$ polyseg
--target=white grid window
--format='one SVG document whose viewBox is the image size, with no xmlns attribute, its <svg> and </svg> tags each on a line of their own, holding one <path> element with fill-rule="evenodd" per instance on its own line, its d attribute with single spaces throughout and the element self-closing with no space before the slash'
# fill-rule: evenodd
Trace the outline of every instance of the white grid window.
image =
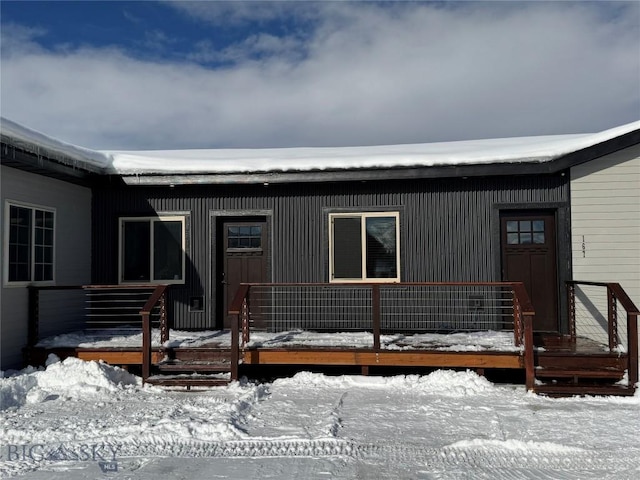
<svg viewBox="0 0 640 480">
<path fill-rule="evenodd" d="M 54 282 L 54 265 L 55 211 L 51 209 L 8 202 L 6 206 L 5 246 L 5 284 L 20 284 Z"/>
</svg>

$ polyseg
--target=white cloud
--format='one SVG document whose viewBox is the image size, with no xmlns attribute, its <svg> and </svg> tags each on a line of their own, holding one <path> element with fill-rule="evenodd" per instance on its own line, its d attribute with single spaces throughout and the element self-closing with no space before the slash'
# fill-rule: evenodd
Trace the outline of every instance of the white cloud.
<svg viewBox="0 0 640 480">
<path fill-rule="evenodd" d="M 232 62 L 216 70 L 185 61 L 155 61 L 135 59 L 122 50 L 88 48 L 44 50 L 33 43 L 36 32 L 25 29 L 7 45 L 3 36 L 1 100 L 3 116 L 67 141 L 93 148 L 136 149 L 236 146 L 344 145 L 421 142 L 522 135 L 597 131 L 640 118 L 640 5 L 634 2 L 617 5 L 621 10 L 614 16 L 597 4 L 512 4 L 506 9 L 497 4 L 465 4 L 460 8 L 445 8 L 424 3 L 381 8 L 375 4 L 333 4 L 318 10 L 316 30 L 279 38 L 267 32 L 255 31 L 238 43 L 220 51 L 205 39 L 193 49 L 190 60 Z M 285 7 L 259 3 L 258 12 L 244 7 L 235 21 L 259 17 L 272 20 Z M 189 2 L 190 9 L 199 9 L 209 22 L 216 18 L 211 9 L 228 10 L 228 4 Z"/>
<path fill-rule="evenodd" d="M 332 9 L 331 2 L 324 3 L 319 1 L 297 0 L 273 1 L 257 0 L 251 1 L 247 0 L 237 1 L 192 1 L 170 0 L 163 3 L 189 16 L 196 20 L 205 22 L 215 25 L 246 25 L 250 23 L 262 23 L 293 16 L 300 18 L 315 18 L 319 15 Z"/>
</svg>

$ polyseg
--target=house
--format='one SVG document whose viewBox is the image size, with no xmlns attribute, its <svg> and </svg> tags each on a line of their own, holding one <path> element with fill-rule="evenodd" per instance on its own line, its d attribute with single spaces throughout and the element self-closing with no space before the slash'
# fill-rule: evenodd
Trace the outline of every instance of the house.
<svg viewBox="0 0 640 480">
<path fill-rule="evenodd" d="M 366 147 L 109 152 L 96 152 L 68 146 L 2 120 L 3 230 L 11 230 L 11 205 L 23 206 L 25 212 L 54 211 L 55 220 L 55 275 L 42 281 L 60 284 L 86 282 L 117 285 L 170 284 L 167 307 L 173 328 L 189 330 L 229 328 L 233 320 L 227 313 L 240 283 L 280 283 L 498 282 L 523 281 L 535 310 L 534 331 L 567 333 L 572 329 L 565 284 L 574 278 L 619 283 L 636 298 L 640 298 L 638 223 L 639 216 L 638 169 L 640 146 L 640 121 L 594 134 L 499 139 L 427 144 Z M 3 293 L 3 332 L 15 328 L 2 362 L 15 362 L 17 350 L 26 343 L 24 323 L 26 296 L 23 286 L 30 280 L 15 282 L 4 274 Z M 4 234 L 3 270 L 19 268 L 8 252 L 16 248 Z M 65 192 L 65 199 L 49 198 L 41 186 L 51 184 Z M 588 201 L 595 183 L 606 193 L 595 208 Z M 471 329 L 469 325 L 422 325 L 423 330 Z M 482 299 L 468 297 L 469 309 L 482 307 Z M 84 232 L 66 236 L 62 227 Z M 617 182 L 621 180 L 627 185 L 624 198 Z M 66 247 L 77 256 L 65 257 Z"/>
</svg>

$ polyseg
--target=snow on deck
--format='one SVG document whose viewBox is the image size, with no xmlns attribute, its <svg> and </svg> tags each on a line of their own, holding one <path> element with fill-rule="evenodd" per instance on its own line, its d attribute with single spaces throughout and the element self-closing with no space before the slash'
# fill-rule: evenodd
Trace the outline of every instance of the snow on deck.
<svg viewBox="0 0 640 480">
<path fill-rule="evenodd" d="M 381 347 L 388 350 L 406 350 L 473 351 L 505 351 L 510 352 L 521 351 L 522 347 L 515 346 L 513 332 L 507 331 L 480 331 L 446 334 L 427 333 L 419 334 L 389 334 L 380 336 Z M 248 348 L 292 348 L 305 347 L 328 348 L 332 347 L 349 348 L 370 348 L 373 344 L 373 335 L 369 332 L 352 332 L 326 333 L 298 330 L 280 332 L 252 331 Z M 111 329 L 78 331 L 42 339 L 36 346 L 46 348 L 139 348 L 142 344 L 142 334 L 140 329 L 122 329 Z M 210 344 L 228 346 L 232 343 L 230 331 L 202 331 L 198 332 L 174 330 L 170 330 L 169 341 L 165 342 L 164 347 L 200 347 Z M 160 347 L 160 330 L 155 328 L 152 332 L 152 346 Z"/>
</svg>

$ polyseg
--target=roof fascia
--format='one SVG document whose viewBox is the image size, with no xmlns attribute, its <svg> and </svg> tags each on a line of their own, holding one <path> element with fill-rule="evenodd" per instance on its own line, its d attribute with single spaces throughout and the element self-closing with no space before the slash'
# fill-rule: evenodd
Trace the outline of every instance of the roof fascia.
<svg viewBox="0 0 640 480">
<path fill-rule="evenodd" d="M 546 163 L 519 163 L 480 165 L 471 165 L 391 169 L 351 170 L 318 171 L 296 172 L 241 174 L 185 174 L 163 175 L 121 175 L 125 184 L 146 186 L 175 185 L 240 184 L 268 184 L 369 181 L 419 179 L 424 178 L 440 178 L 543 174 L 553 173 L 550 164 Z"/>
<path fill-rule="evenodd" d="M 596 159 L 636 145 L 640 143 L 640 129 L 638 129 L 620 136 L 574 152 L 565 155 L 557 158 L 552 161 L 554 172 L 567 169 Z"/>
<path fill-rule="evenodd" d="M 23 150 L 13 145 L 2 142 L 0 149 L 0 163 L 6 166 L 76 184 L 86 186 L 91 185 L 98 172 L 92 172 L 82 168 L 64 164 L 59 162 L 44 155 L 37 155 L 31 152 Z"/>
</svg>

